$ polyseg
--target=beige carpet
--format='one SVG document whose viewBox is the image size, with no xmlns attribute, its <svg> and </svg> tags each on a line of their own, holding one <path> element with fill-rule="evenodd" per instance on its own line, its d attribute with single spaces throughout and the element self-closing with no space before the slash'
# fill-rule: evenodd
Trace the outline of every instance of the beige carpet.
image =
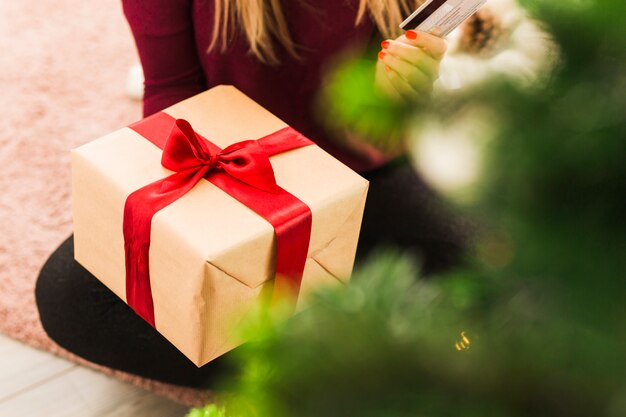
<svg viewBox="0 0 626 417">
<path fill-rule="evenodd" d="M 47 257 L 71 231 L 69 150 L 138 119 L 140 115 L 140 104 L 125 97 L 124 90 L 127 72 L 136 59 L 133 41 L 123 16 L 120 0 L 48 0 L 44 1 L 0 0 L 0 107 L 2 122 L 0 132 L 0 332 L 34 346 L 79 361 L 47 338 L 39 323 L 33 292 L 35 280 L 39 269 Z M 192 390 L 165 385 L 102 368 L 94 367 L 120 378 L 148 388 L 188 405 L 201 403 L 205 394 Z"/>
</svg>

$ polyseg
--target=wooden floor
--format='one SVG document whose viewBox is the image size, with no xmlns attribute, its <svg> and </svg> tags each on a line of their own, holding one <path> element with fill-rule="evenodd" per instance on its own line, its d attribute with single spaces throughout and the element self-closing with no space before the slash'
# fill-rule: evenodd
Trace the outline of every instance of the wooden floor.
<svg viewBox="0 0 626 417">
<path fill-rule="evenodd" d="M 39 351 L 0 335 L 0 417 L 41 416 L 56 417 L 183 417 L 188 412 L 187 408 L 135 386 L 117 380 L 44 352 Z"/>
</svg>

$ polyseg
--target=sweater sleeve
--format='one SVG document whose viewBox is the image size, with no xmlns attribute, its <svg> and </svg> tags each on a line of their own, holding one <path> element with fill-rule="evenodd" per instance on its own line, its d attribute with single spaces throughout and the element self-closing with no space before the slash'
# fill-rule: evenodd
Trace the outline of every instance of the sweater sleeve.
<svg viewBox="0 0 626 417">
<path fill-rule="evenodd" d="M 143 108 L 144 116 L 148 116 L 182 100 L 206 90 L 206 79 L 198 55 L 194 35 L 191 0 L 123 0 L 123 10 L 134 37 L 143 69 L 145 81 Z"/>
</svg>

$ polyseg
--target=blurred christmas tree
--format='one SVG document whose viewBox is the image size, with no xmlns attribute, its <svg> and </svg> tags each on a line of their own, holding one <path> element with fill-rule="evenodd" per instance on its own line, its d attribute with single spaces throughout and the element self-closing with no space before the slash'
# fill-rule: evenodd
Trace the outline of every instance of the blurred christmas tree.
<svg viewBox="0 0 626 417">
<path fill-rule="evenodd" d="M 431 120 L 443 124 L 470 107 L 490 116 L 493 139 L 481 148 L 482 173 L 471 187 L 472 199 L 463 199 L 466 209 L 484 218 L 485 232 L 477 242 L 476 255 L 466 268 L 427 281 L 417 280 L 418 270 L 410 260 L 395 252 L 382 253 L 354 275 L 352 285 L 341 291 L 320 292 L 317 307 L 279 324 L 267 317 L 251 329 L 257 341 L 249 345 L 241 358 L 243 377 L 226 383 L 230 395 L 223 400 L 228 417 L 251 416 L 273 417 L 422 416 L 626 416 L 626 207 L 622 201 L 626 195 L 626 3 L 622 0 L 528 0 L 523 3 L 547 28 L 560 50 L 560 63 L 549 80 L 534 88 L 498 78 L 468 93 L 450 95 L 420 114 L 419 123 Z M 347 114 L 357 114 L 359 103 L 351 102 Z M 416 117 L 405 111 L 399 117 Z"/>
</svg>

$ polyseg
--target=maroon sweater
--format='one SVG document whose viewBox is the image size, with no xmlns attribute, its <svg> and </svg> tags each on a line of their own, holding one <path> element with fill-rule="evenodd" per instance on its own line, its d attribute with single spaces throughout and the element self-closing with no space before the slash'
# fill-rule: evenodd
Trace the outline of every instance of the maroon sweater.
<svg viewBox="0 0 626 417">
<path fill-rule="evenodd" d="M 145 79 L 144 116 L 154 113 L 177 102 L 217 85 L 224 84 L 233 85 L 333 155 L 357 171 L 365 171 L 383 164 L 386 159 L 375 151 L 366 156 L 351 151 L 329 135 L 315 117 L 314 102 L 326 69 L 336 55 L 349 48 L 363 51 L 374 33 L 375 27 L 368 19 L 355 27 L 358 0 L 284 0 L 284 12 L 289 24 L 290 32 L 301 56 L 299 60 L 291 57 L 276 43 L 281 63 L 276 66 L 265 65 L 251 54 L 244 35 L 236 31 L 228 42 L 228 49 L 223 53 L 216 51 L 206 53 L 211 40 L 214 12 L 214 0 L 123 0 L 124 11 L 134 36 L 144 71 Z"/>
</svg>

